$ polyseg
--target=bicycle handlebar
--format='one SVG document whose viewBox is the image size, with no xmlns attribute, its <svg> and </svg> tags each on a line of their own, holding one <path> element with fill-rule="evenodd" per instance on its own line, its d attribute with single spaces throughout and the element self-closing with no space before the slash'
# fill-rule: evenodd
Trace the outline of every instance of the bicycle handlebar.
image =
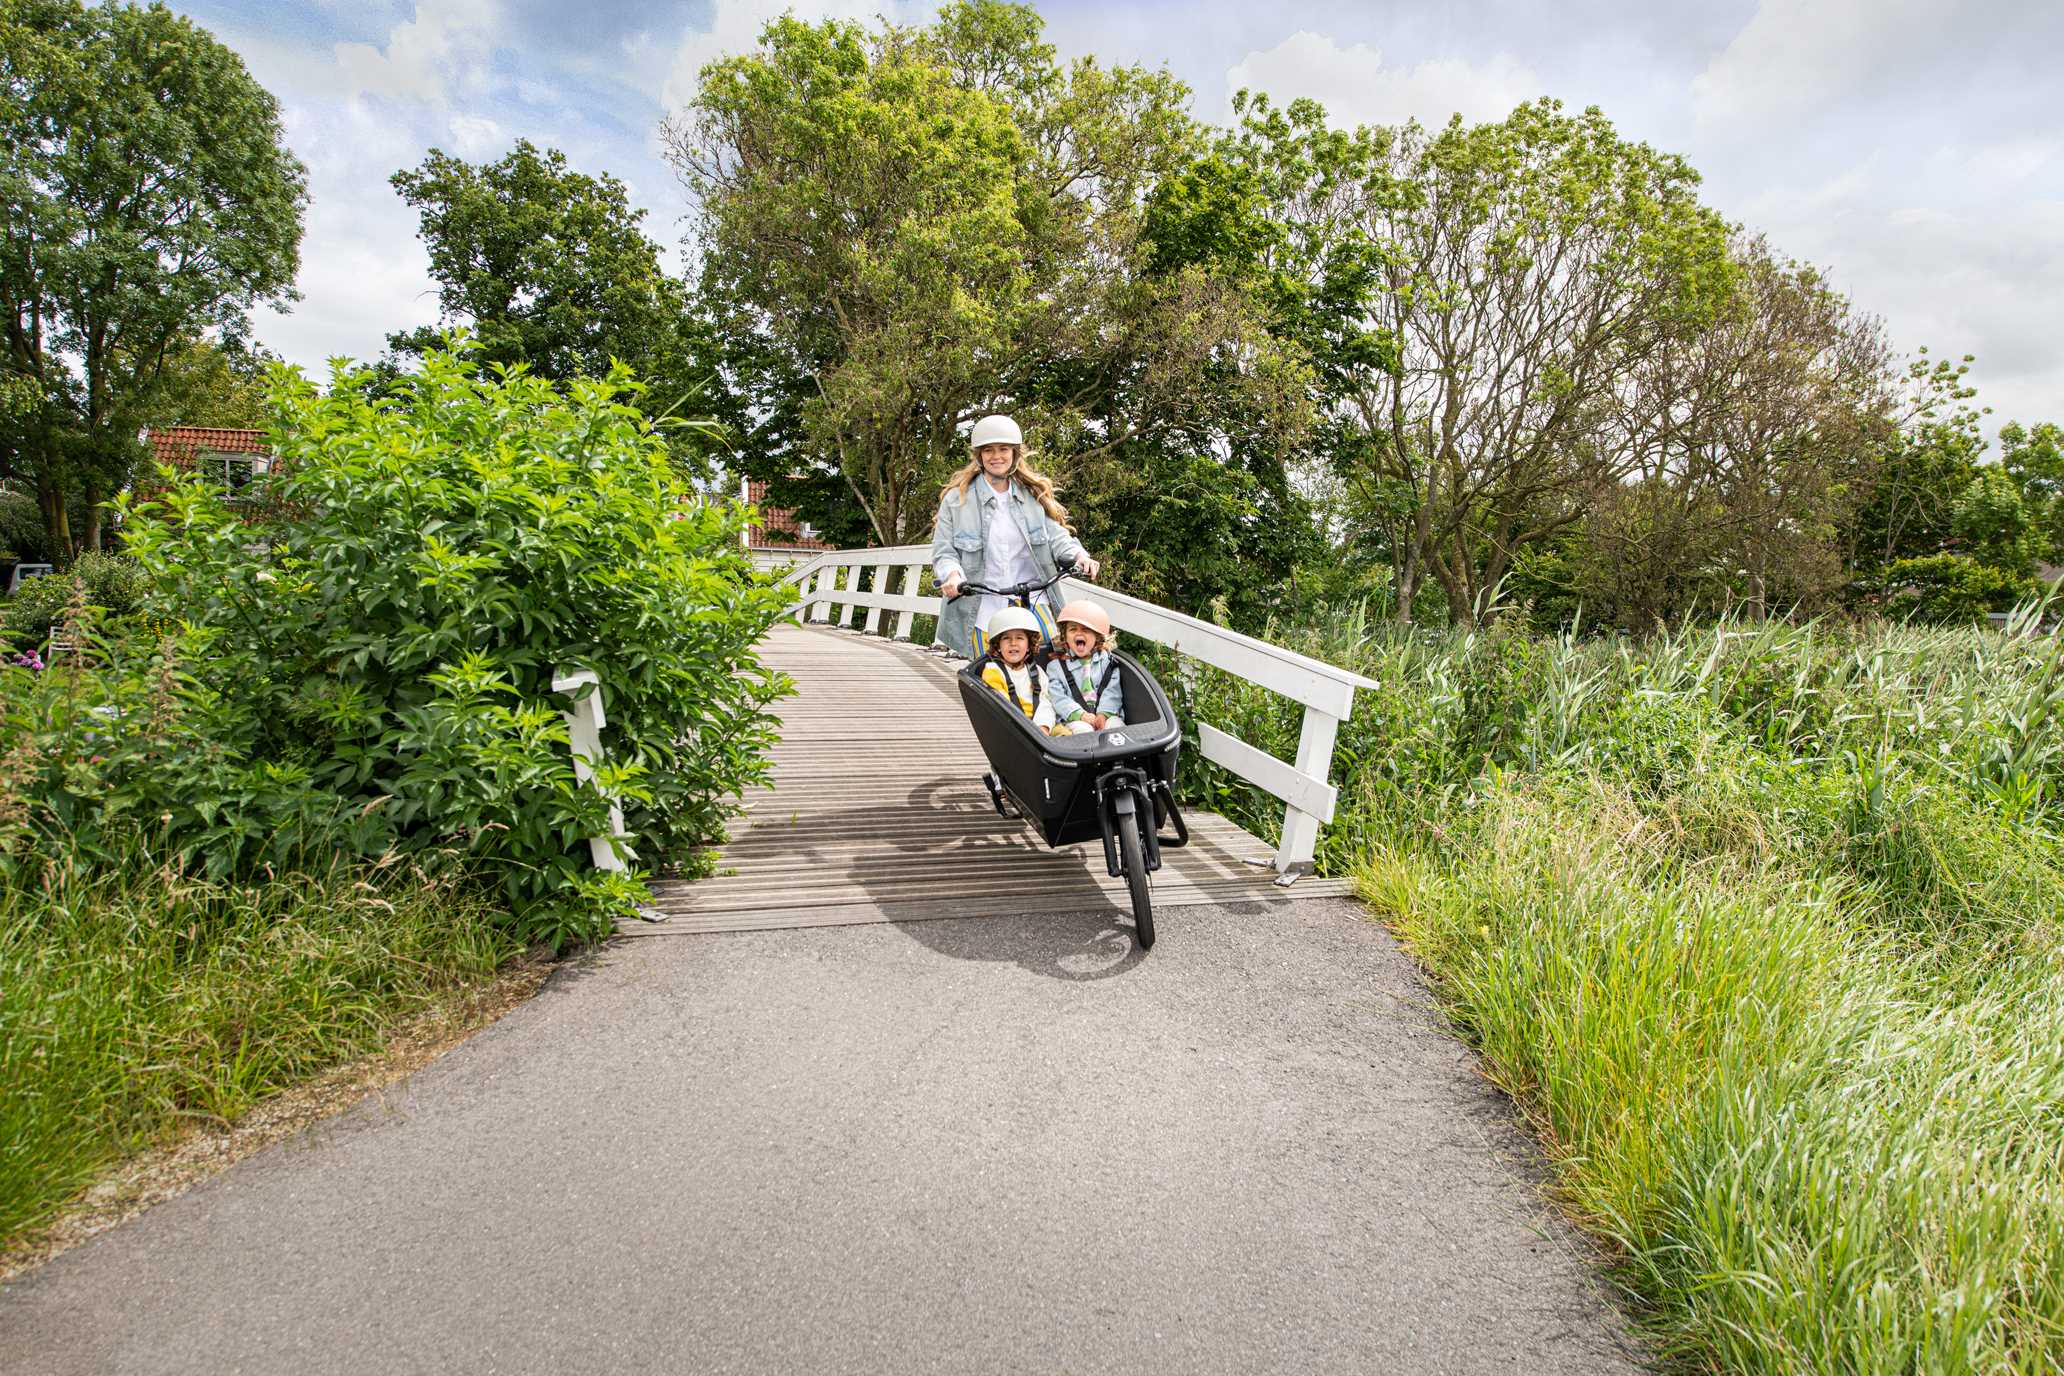
<svg viewBox="0 0 2064 1376">
<path fill-rule="evenodd" d="M 1012 599 L 1023 599 L 1047 590 L 1065 578 L 1078 576 L 1076 566 L 1072 563 L 1065 567 L 1061 567 L 1053 577 L 1042 582 L 1021 584 L 1010 587 L 996 587 L 984 584 L 963 581 L 960 591 L 947 600 L 956 601 L 973 593 L 997 595 Z"/>
</svg>

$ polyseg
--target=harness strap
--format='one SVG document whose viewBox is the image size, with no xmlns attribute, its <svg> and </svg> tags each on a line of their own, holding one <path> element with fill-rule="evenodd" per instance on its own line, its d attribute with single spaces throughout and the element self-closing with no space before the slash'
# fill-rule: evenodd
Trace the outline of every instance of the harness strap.
<svg viewBox="0 0 2064 1376">
<path fill-rule="evenodd" d="M 1029 707 L 1019 697 L 1009 667 L 996 655 L 992 653 L 984 656 L 984 662 L 992 662 L 996 664 L 1003 678 L 1004 690 L 1015 707 L 1029 717 L 1034 715 L 1041 700 L 1043 674 L 1029 668 L 1030 662 L 1028 658 L 1027 678 L 1031 686 L 1031 703 Z"/>
<path fill-rule="evenodd" d="M 1106 689 L 1119 667 L 1118 661 L 1112 657 L 1096 687 L 1094 697 L 1086 697 L 1083 690 L 1071 668 L 1064 668 L 1063 678 L 1075 700 L 1085 711 L 1095 711 Z"/>
</svg>

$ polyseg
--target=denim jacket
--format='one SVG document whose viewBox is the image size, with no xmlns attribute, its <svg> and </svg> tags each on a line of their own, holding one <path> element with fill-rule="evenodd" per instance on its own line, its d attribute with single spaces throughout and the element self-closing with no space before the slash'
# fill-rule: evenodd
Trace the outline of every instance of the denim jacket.
<svg viewBox="0 0 2064 1376">
<path fill-rule="evenodd" d="M 1099 650 L 1084 662 L 1065 655 L 1056 659 L 1047 666 L 1048 694 L 1061 720 L 1072 721 L 1088 710 L 1124 721 L 1122 672 L 1113 673 L 1096 698 L 1093 709 L 1084 709 L 1069 684 L 1070 676 L 1079 684 L 1087 677 L 1084 697 L 1094 692 L 1113 660 L 1108 651 Z"/>
<path fill-rule="evenodd" d="M 983 581 L 990 506 L 986 479 L 978 476 L 963 494 L 946 494 L 937 514 L 931 551 L 935 576 L 942 585 L 955 571 L 971 582 Z M 1073 562 L 1081 552 L 1080 542 L 1047 514 L 1030 491 L 1013 480 L 1005 504 L 1019 522 L 1041 578 L 1053 576 L 1060 562 Z M 969 596 L 943 604 L 935 639 L 960 655 L 973 658 L 974 620 L 981 598 Z"/>
</svg>

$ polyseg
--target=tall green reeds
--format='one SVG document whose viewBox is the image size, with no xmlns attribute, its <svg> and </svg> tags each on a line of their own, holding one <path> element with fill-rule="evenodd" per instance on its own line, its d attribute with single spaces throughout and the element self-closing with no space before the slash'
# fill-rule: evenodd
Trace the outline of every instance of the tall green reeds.
<svg viewBox="0 0 2064 1376">
<path fill-rule="evenodd" d="M 1463 637 L 1405 631 L 1334 617 L 1274 637 L 1373 677 L 1335 759 L 1343 813 L 1322 844 L 1321 864 L 1351 874 L 1424 964 L 1444 1005 L 1541 1133 L 1571 1213 L 1612 1244 L 1636 1311 L 1667 1353 L 1693 1369 L 1764 1372 L 2064 1372 L 2064 671 L 2059 638 L 2000 631 L 1720 624 L 1643 642 L 1546 640 L 1503 629 Z M 1295 726 L 1265 694 L 1207 672 L 1191 676 L 1193 714 L 1285 753 Z M 1276 807 L 1201 767 L 1192 787 L 1266 831 Z"/>
</svg>

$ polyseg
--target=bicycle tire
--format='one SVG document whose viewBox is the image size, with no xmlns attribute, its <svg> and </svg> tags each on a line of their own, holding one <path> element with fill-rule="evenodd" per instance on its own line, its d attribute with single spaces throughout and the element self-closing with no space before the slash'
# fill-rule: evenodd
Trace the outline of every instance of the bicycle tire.
<svg viewBox="0 0 2064 1376">
<path fill-rule="evenodd" d="M 1138 827 L 1138 815 L 1133 812 L 1122 812 L 1116 818 L 1119 846 L 1135 922 L 1137 941 L 1142 950 L 1150 950 L 1156 941 L 1151 895 L 1144 848 Z"/>
</svg>

